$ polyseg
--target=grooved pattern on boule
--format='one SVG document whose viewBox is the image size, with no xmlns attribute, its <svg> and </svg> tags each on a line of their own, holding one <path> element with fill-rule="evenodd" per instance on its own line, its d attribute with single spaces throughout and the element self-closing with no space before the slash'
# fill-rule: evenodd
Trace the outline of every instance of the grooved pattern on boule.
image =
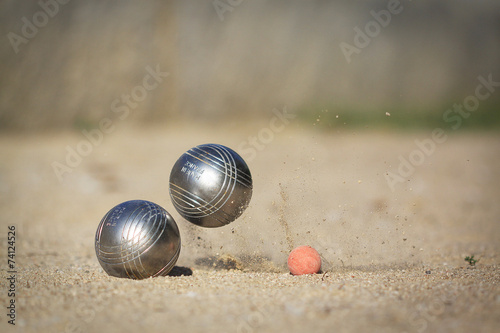
<svg viewBox="0 0 500 333">
<path fill-rule="evenodd" d="M 139 200 L 125 202 L 116 206 L 107 213 L 100 223 L 96 233 L 95 244 L 96 255 L 103 269 L 110 275 L 120 277 L 126 277 L 134 279 L 140 279 L 167 274 L 174 267 L 180 252 L 180 238 L 178 229 L 172 217 L 161 207 L 151 202 Z"/>
<path fill-rule="evenodd" d="M 188 221 L 206 227 L 216 227 L 225 225 L 235 220 L 247 207 L 251 197 L 252 189 L 252 180 L 250 172 L 245 162 L 236 152 L 225 146 L 214 144 L 206 144 L 192 148 L 180 157 L 175 164 L 170 175 L 170 195 L 175 208 Z"/>
</svg>

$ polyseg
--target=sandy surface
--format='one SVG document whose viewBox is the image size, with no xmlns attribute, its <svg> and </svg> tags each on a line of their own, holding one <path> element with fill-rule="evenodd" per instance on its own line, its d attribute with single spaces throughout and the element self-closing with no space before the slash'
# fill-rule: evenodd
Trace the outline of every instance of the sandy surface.
<svg viewBox="0 0 500 333">
<path fill-rule="evenodd" d="M 244 128 L 184 126 L 134 128 L 119 124 L 59 181 L 51 165 L 55 161 L 65 164 L 66 146 L 74 148 L 85 138 L 82 133 L 0 134 L 0 209 L 2 262 L 0 299 L 3 308 L 0 325 L 1 332 L 176 332 L 362 331 L 389 332 L 479 331 L 496 333 L 500 328 L 500 268 L 499 263 L 500 217 L 500 136 L 495 133 L 451 133 L 403 183 L 398 183 L 392 192 L 385 178 L 387 171 L 397 173 L 400 155 L 407 158 L 416 148 L 415 140 L 430 138 L 430 130 L 405 134 L 352 130 L 318 132 L 313 125 L 291 124 L 250 153 L 248 136 L 258 136 L 268 124 L 250 124 Z M 203 230 L 184 221 L 173 208 L 168 195 L 168 178 L 171 166 L 184 151 L 196 145 L 210 142 L 225 144 L 240 152 L 247 160 L 255 182 L 252 202 L 241 218 L 226 227 Z M 144 199 L 158 203 L 173 215 L 180 229 L 183 245 L 174 275 L 137 281 L 108 277 L 100 267 L 94 254 L 94 234 L 100 220 L 113 205 L 132 199 Z M 285 263 L 290 249 L 303 244 L 314 246 L 323 257 L 323 274 L 297 277 L 288 274 Z M 16 227 L 16 327 L 7 324 L 8 289 L 7 276 L 7 226 Z M 473 254 L 481 260 L 471 268 L 463 257 Z"/>
</svg>

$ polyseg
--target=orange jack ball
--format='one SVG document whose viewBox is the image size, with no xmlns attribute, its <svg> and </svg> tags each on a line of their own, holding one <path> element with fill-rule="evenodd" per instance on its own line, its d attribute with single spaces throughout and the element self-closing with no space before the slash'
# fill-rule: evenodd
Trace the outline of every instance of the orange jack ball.
<svg viewBox="0 0 500 333">
<path fill-rule="evenodd" d="M 321 269 L 321 259 L 319 253 L 315 249 L 310 246 L 300 246 L 291 251 L 289 256 L 287 264 L 290 271 L 292 275 L 314 274 L 319 273 Z"/>
</svg>

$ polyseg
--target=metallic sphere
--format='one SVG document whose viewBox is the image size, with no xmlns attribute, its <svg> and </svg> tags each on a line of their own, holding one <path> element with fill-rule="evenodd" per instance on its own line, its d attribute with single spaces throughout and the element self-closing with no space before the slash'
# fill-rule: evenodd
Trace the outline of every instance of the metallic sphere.
<svg viewBox="0 0 500 333">
<path fill-rule="evenodd" d="M 166 275 L 174 266 L 179 256 L 181 244 L 178 227 L 170 214 L 157 204 L 148 201 L 138 200 L 123 202 L 111 209 L 100 222 L 95 236 L 95 251 L 100 264 L 109 275 L 122 278 L 141 279 Z"/>
<path fill-rule="evenodd" d="M 243 159 L 234 151 L 227 147 L 216 144 L 205 144 L 193 148 L 182 155 L 175 164 L 170 175 L 170 196 L 176 209 L 182 217 L 195 224 L 204 227 L 219 227 L 229 224 L 240 216 L 249 204 L 252 194 L 252 180 L 249 168 Z"/>
</svg>

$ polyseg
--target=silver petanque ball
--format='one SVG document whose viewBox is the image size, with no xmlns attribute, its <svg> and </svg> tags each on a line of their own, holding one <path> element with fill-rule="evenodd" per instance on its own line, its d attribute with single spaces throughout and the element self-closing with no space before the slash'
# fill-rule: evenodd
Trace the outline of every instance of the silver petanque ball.
<svg viewBox="0 0 500 333">
<path fill-rule="evenodd" d="M 132 200 L 120 204 L 111 209 L 100 222 L 95 236 L 95 249 L 98 260 L 104 270 L 109 275 L 122 278 L 141 279 L 166 275 L 174 266 L 179 256 L 181 244 L 178 228 L 173 218 L 165 209 L 154 203 L 142 200 Z"/>
<path fill-rule="evenodd" d="M 250 171 L 244 160 L 233 150 L 222 145 L 214 144 L 204 144 L 193 148 L 182 155 L 176 162 L 170 174 L 170 195 L 174 206 L 181 216 L 194 224 L 204 227 L 218 227 L 226 225 L 237 219 L 247 207 L 252 195 L 252 180 Z"/>
</svg>

